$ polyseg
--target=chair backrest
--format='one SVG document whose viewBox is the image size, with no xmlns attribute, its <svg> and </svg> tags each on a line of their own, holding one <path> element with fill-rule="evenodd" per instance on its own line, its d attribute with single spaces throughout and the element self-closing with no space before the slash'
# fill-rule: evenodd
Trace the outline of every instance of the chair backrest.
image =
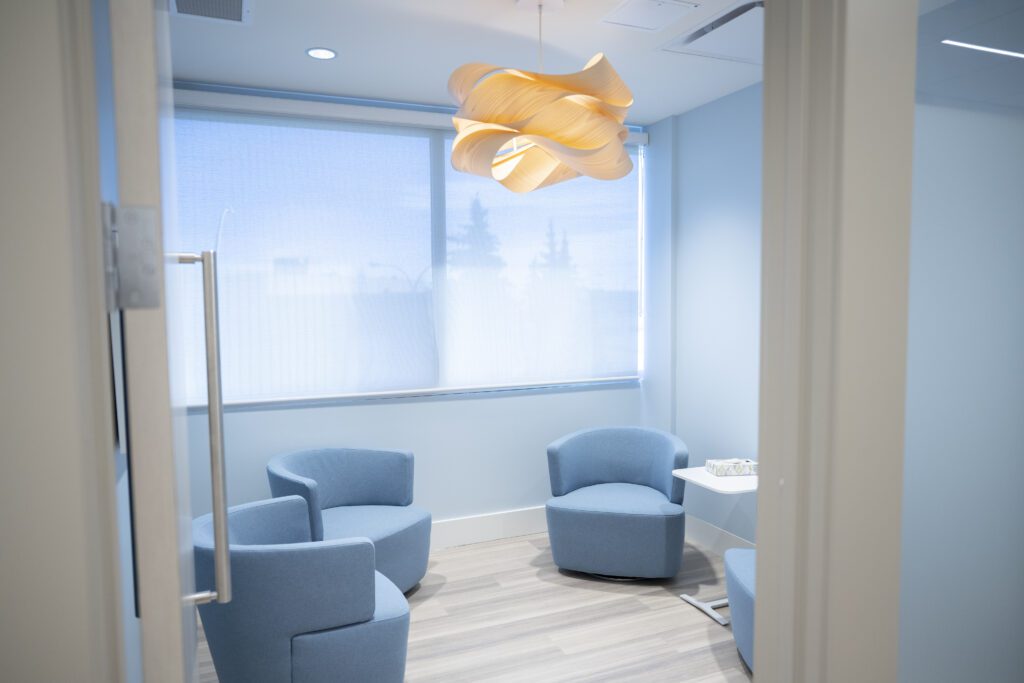
<svg viewBox="0 0 1024 683">
<path fill-rule="evenodd" d="M 413 474 L 414 460 L 411 452 L 344 448 L 301 451 L 278 456 L 272 460 L 287 470 L 316 482 L 320 508 L 324 509 L 341 506 L 366 505 L 410 505 L 413 499 Z"/>
<path fill-rule="evenodd" d="M 271 545 L 307 542 L 311 540 L 309 521 L 304 500 L 296 495 L 290 497 L 259 501 L 232 507 L 228 516 L 229 539 L 232 546 Z M 197 519 L 193 525 L 193 543 L 195 547 L 213 549 L 214 545 L 213 522 L 211 514 Z"/>
<path fill-rule="evenodd" d="M 324 542 L 310 542 L 310 525 L 306 500 L 296 495 L 237 506 L 230 510 L 228 519 L 233 597 L 229 604 L 211 603 L 198 607 L 217 671 L 222 681 L 268 681 L 291 680 L 291 640 L 295 635 L 345 626 L 370 619 L 374 611 L 374 547 L 368 539 L 356 538 Z M 213 522 L 209 514 L 193 522 L 193 535 L 197 589 L 212 589 L 214 583 Z"/>
<path fill-rule="evenodd" d="M 673 478 L 670 471 L 686 467 L 689 455 L 685 444 L 676 436 L 656 429 L 636 427 L 609 427 L 584 430 L 568 435 L 550 445 L 548 449 L 549 471 L 553 496 L 560 496 L 585 486 L 607 483 L 630 483 L 648 486 L 662 492 L 674 503 L 682 503 L 683 481 Z"/>
</svg>

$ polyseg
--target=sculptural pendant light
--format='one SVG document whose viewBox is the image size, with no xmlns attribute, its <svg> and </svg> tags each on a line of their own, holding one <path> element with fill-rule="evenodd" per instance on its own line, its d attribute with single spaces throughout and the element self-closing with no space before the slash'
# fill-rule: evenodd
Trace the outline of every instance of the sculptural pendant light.
<svg viewBox="0 0 1024 683">
<path fill-rule="evenodd" d="M 447 88 L 460 108 L 452 119 L 458 135 L 453 142 L 451 161 L 456 170 L 492 178 L 514 192 L 528 192 L 583 175 L 604 180 L 621 179 L 633 169 L 633 163 L 624 146 L 628 135 L 624 120 L 633 100 L 631 92 L 602 53 L 598 53 L 577 73 L 554 75 L 476 63 L 465 64 L 453 71 Z M 535 4 L 538 12 L 539 69 L 543 71 L 543 40 L 542 25 L 545 0 L 519 0 L 519 4 Z"/>
</svg>

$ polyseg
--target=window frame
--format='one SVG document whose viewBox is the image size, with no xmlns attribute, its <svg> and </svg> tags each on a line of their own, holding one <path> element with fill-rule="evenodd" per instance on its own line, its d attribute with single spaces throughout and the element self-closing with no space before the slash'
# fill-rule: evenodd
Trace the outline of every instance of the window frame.
<svg viewBox="0 0 1024 683">
<path fill-rule="evenodd" d="M 429 140 L 431 260 L 431 278 L 435 312 L 443 313 L 445 284 L 436 277 L 447 269 L 446 167 L 445 142 L 455 137 L 449 111 L 442 107 L 278 91 L 189 83 L 176 85 L 174 92 L 174 115 L 209 112 L 289 119 L 323 120 L 359 128 L 393 131 L 398 134 L 424 135 Z M 368 403 L 383 400 L 420 400 L 434 397 L 463 398 L 517 394 L 632 388 L 640 386 L 644 375 L 645 306 L 645 163 L 647 134 L 642 128 L 631 126 L 627 145 L 638 149 L 638 204 L 637 373 L 628 375 L 509 384 L 454 386 L 372 392 L 341 393 L 315 396 L 233 401 L 223 403 L 226 412 Z M 205 411 L 205 403 L 188 403 L 189 414 Z"/>
</svg>

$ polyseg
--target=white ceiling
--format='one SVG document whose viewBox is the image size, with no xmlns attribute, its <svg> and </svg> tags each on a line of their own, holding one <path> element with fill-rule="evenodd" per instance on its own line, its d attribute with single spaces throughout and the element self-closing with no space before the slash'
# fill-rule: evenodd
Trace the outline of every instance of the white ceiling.
<svg viewBox="0 0 1024 683">
<path fill-rule="evenodd" d="M 172 15 L 171 28 L 175 79 L 451 106 L 446 87 L 450 72 L 464 62 L 475 61 L 533 70 L 537 67 L 537 14 L 517 8 L 513 0 L 251 0 L 251 21 L 244 24 Z M 593 54 L 603 51 L 634 93 L 635 103 L 627 122 L 644 125 L 698 106 L 760 81 L 761 66 L 663 51 L 659 48 L 738 4 L 743 0 L 700 0 L 700 6 L 661 31 L 647 32 L 600 22 L 623 0 L 565 0 L 564 8 L 544 16 L 545 72 L 570 72 L 579 70 Z M 310 59 L 303 52 L 311 46 L 326 46 L 338 51 L 338 58 L 327 62 Z"/>
</svg>

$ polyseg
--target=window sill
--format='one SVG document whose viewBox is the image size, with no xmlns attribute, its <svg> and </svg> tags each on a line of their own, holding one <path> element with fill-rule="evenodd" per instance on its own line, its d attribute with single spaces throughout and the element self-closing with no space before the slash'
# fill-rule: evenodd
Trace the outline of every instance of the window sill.
<svg viewBox="0 0 1024 683">
<path fill-rule="evenodd" d="M 632 388 L 641 386 L 641 379 L 638 375 L 617 377 L 515 385 L 483 386 L 421 389 L 303 398 L 250 401 L 225 403 L 223 408 L 225 413 L 293 409 L 388 402 L 405 402 L 427 400 L 447 400 L 493 398 L 524 395 Z M 186 412 L 190 415 L 207 414 L 206 404 L 188 405 Z"/>
</svg>

